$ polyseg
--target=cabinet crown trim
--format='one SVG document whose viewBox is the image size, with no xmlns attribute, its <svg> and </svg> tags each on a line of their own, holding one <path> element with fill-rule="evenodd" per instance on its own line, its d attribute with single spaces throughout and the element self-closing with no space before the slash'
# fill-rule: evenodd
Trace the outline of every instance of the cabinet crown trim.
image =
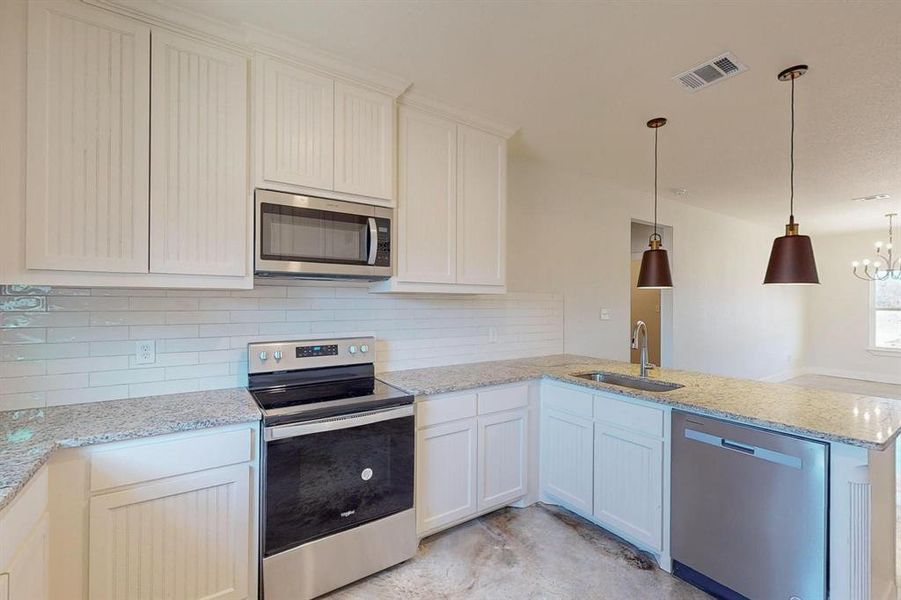
<svg viewBox="0 0 901 600">
<path fill-rule="evenodd" d="M 497 119 L 483 116 L 472 111 L 448 104 L 414 88 L 405 92 L 398 100 L 399 104 L 427 111 L 460 123 L 509 139 L 519 130 L 519 126 Z"/>
</svg>

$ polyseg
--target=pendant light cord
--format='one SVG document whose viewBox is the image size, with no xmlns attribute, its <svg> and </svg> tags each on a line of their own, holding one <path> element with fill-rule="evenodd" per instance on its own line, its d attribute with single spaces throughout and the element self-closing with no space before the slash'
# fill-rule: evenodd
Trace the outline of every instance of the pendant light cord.
<svg viewBox="0 0 901 600">
<path fill-rule="evenodd" d="M 790 154 L 790 223 L 794 223 L 793 205 L 794 191 L 794 142 L 795 120 L 795 112 L 794 108 L 795 104 L 794 98 L 795 94 L 795 77 L 792 77 L 791 82 L 791 121 Z"/>
<path fill-rule="evenodd" d="M 658 236 L 657 216 L 658 176 L 658 136 L 659 126 L 654 129 L 655 138 L 654 153 L 654 235 Z"/>
</svg>

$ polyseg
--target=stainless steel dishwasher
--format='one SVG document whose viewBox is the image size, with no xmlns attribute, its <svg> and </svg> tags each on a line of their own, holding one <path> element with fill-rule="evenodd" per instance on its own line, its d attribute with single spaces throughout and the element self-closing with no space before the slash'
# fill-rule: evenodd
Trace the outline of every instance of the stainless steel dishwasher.
<svg viewBox="0 0 901 600">
<path fill-rule="evenodd" d="M 824 600 L 827 596 L 828 536 L 828 471 L 829 449 L 827 444 L 673 410 L 672 417 L 671 530 L 671 550 L 674 574 L 719 598 L 765 600 Z"/>
</svg>

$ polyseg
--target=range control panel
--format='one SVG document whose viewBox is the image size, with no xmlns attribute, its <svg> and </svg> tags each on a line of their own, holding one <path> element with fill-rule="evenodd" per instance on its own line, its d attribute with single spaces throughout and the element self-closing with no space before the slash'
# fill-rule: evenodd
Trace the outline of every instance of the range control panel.
<svg viewBox="0 0 901 600">
<path fill-rule="evenodd" d="M 298 346 L 295 348 L 296 358 L 318 357 L 327 356 L 338 356 L 338 344 L 331 344 L 329 345 Z"/>
<path fill-rule="evenodd" d="M 248 374 L 259 373 L 369 363 L 375 363 L 375 337 L 356 337 L 322 340 L 296 340 L 281 342 L 257 342 L 248 344 Z"/>
</svg>

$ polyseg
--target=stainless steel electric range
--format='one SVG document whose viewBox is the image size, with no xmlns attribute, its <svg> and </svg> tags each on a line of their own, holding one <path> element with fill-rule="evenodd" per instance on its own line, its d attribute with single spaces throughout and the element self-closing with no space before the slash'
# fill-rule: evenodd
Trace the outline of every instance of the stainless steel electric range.
<svg viewBox="0 0 901 600">
<path fill-rule="evenodd" d="M 267 600 L 297 600 L 313 598 L 412 557 L 418 546 L 413 505 L 414 439 L 413 397 L 374 378 L 374 338 L 346 338 L 249 344 L 249 389 L 264 414 L 264 431 L 261 442 L 262 478 L 261 509 L 261 596 Z"/>
</svg>

